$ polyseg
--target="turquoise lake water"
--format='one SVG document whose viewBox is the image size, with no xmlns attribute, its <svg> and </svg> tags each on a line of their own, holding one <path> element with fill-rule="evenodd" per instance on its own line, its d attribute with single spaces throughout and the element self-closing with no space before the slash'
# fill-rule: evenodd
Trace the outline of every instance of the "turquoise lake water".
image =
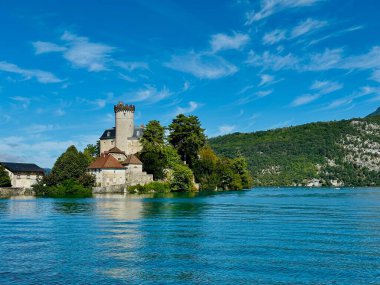
<svg viewBox="0 0 380 285">
<path fill-rule="evenodd" d="M 0 199 L 0 284 L 324 284 L 380 284 L 380 189 L 371 188 L 355 189 L 255 189 L 247 191 L 201 194 L 190 197 L 186 195 L 169 195 L 160 197 L 111 195 L 85 199 L 38 199 L 27 197 Z"/>
</svg>

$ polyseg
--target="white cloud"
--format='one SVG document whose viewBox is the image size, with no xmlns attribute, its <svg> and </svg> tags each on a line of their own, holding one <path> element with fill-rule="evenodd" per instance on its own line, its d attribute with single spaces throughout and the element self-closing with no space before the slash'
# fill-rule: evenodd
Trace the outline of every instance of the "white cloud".
<svg viewBox="0 0 380 285">
<path fill-rule="evenodd" d="M 158 89 L 154 86 L 147 85 L 145 88 L 137 90 L 138 91 L 131 93 L 125 95 L 128 96 L 134 96 L 128 99 L 129 102 L 141 102 L 143 101 L 151 103 L 155 103 L 165 99 L 173 95 L 173 93 L 165 86 L 162 87 L 164 88 Z"/>
<path fill-rule="evenodd" d="M 203 79 L 216 79 L 228 76 L 233 74 L 237 72 L 238 68 L 234 65 L 225 60 L 219 56 L 202 53 L 196 53 L 192 51 L 184 55 L 176 55 L 172 56 L 171 60 L 165 64 L 169 68 L 194 75 L 196 77 Z"/>
<path fill-rule="evenodd" d="M 235 130 L 236 126 L 232 125 L 223 125 L 218 127 L 219 131 L 219 135 L 222 135 L 230 133 Z"/>
<path fill-rule="evenodd" d="M 61 39 L 67 42 L 69 47 L 63 54 L 64 58 L 70 62 L 74 67 L 87 69 L 88 71 L 92 71 L 96 72 L 100 71 L 107 70 L 107 65 L 111 58 L 111 54 L 115 51 L 115 48 L 104 44 L 90 42 L 88 38 L 84 37 L 81 37 L 66 31 L 62 36 Z"/>
<path fill-rule="evenodd" d="M 267 74 L 261 74 L 260 77 L 261 80 L 258 86 L 260 87 L 261 86 L 266 85 L 274 81 L 275 77 L 271 75 Z"/>
<path fill-rule="evenodd" d="M 193 112 L 199 107 L 199 103 L 192 101 L 190 101 L 188 106 L 186 107 L 177 107 L 176 112 L 176 114 L 187 114 Z"/>
<path fill-rule="evenodd" d="M 344 85 L 337 82 L 327 81 L 314 81 L 310 87 L 310 89 L 319 93 L 315 94 L 305 94 L 294 99 L 292 103 L 291 102 L 291 106 L 296 107 L 308 104 L 318 99 L 323 95 L 342 89 Z"/>
<path fill-rule="evenodd" d="M 59 108 L 55 110 L 54 113 L 56 116 L 60 117 L 64 115 L 65 115 L 65 111 L 63 109 Z"/>
<path fill-rule="evenodd" d="M 371 79 L 380 83 L 380 69 L 373 71 L 372 76 L 371 74 Z"/>
<path fill-rule="evenodd" d="M 343 84 L 337 82 L 327 81 L 314 81 L 310 88 L 310 89 L 315 90 L 321 94 L 321 95 L 331 93 L 335 91 L 339 90 L 343 88 Z"/>
<path fill-rule="evenodd" d="M 223 50 L 239 50 L 249 42 L 250 38 L 248 35 L 239 33 L 234 33 L 233 35 L 229 35 L 220 33 L 219 34 L 215 34 L 211 36 L 211 38 L 210 43 L 212 52 L 217 52 Z"/>
<path fill-rule="evenodd" d="M 290 36 L 292 38 L 296 38 L 308 33 L 313 32 L 327 25 L 327 22 L 325 21 L 316 20 L 309 18 L 301 22 L 295 27 L 292 30 Z"/>
<path fill-rule="evenodd" d="M 318 99 L 321 96 L 318 94 L 313 94 L 315 95 L 310 94 L 307 94 L 300 96 L 295 99 L 291 104 L 291 106 L 295 107 L 307 104 L 312 102 Z"/>
<path fill-rule="evenodd" d="M 138 69 L 148 70 L 149 68 L 148 64 L 144 62 L 138 62 L 132 61 L 134 62 L 118 61 L 114 61 L 114 63 L 115 65 L 124 69 L 130 72 L 131 72 Z"/>
<path fill-rule="evenodd" d="M 277 29 L 270 32 L 265 33 L 263 37 L 262 41 L 264 45 L 271 45 L 279 42 L 285 39 L 286 37 L 286 31 L 284 30 Z"/>
<path fill-rule="evenodd" d="M 320 38 L 309 41 L 309 42 L 307 45 L 307 46 L 314 45 L 318 43 L 327 39 L 332 38 L 338 37 L 349 32 L 357 31 L 362 29 L 365 27 L 362 25 L 358 25 L 360 26 L 354 26 L 338 31 L 331 33 Z"/>
<path fill-rule="evenodd" d="M 53 74 L 52 73 L 36 69 L 27 69 L 21 68 L 14 64 L 3 61 L 0 61 L 0 71 L 12 73 L 20 75 L 25 79 L 28 80 L 33 78 L 37 80 L 38 82 L 43 83 L 54 83 L 63 82 Z"/>
<path fill-rule="evenodd" d="M 62 140 L 58 141 L 50 140 L 42 140 L 31 144 L 29 137 L 18 137 L 15 136 L 11 137 L 6 137 L 2 138 L 2 142 L 0 145 L 0 158 L 7 158 L 12 159 L 16 157 L 9 157 L 9 153 L 13 153 L 17 148 L 17 161 L 22 162 L 26 162 L 35 163 L 42 167 L 51 167 L 59 155 L 67 149 L 70 145 L 74 145 L 80 150 L 84 148 L 87 144 L 96 142 L 98 138 L 97 136 L 78 136 L 78 141 L 70 140 Z"/>
<path fill-rule="evenodd" d="M 258 91 L 250 95 L 239 98 L 235 103 L 237 105 L 244 105 L 256 100 L 263 98 L 273 93 L 273 90 L 261 90 L 263 91 Z"/>
<path fill-rule="evenodd" d="M 54 131 L 60 129 L 60 127 L 56 125 L 50 124 L 45 124 L 47 125 L 41 124 L 35 124 L 31 125 L 26 128 L 25 129 L 26 132 L 32 134 L 45 133 L 43 132 Z"/>
<path fill-rule="evenodd" d="M 257 11 L 251 11 L 246 14 L 246 25 L 249 25 L 257 21 L 259 21 L 272 15 L 287 9 L 311 6 L 315 4 L 321 0 L 260 0 L 260 9 Z"/>
<path fill-rule="evenodd" d="M 266 50 L 262 55 L 256 53 L 251 50 L 249 53 L 248 58 L 246 62 L 251 65 L 256 66 L 262 67 L 265 69 L 272 69 L 276 71 L 284 69 L 298 69 L 299 63 L 299 59 L 290 53 L 286 55 L 273 54 Z"/>
<path fill-rule="evenodd" d="M 372 95 L 376 95 L 369 101 L 375 100 L 380 94 L 380 88 L 376 87 L 366 86 L 362 86 L 359 90 L 354 92 L 349 96 L 335 100 L 326 106 L 323 110 L 327 110 L 332 109 L 339 107 L 348 105 L 352 103 L 357 99 L 365 96 Z"/>
<path fill-rule="evenodd" d="M 68 48 L 61 46 L 60 46 L 54 43 L 49 42 L 37 41 L 35 42 L 32 43 L 32 44 L 35 49 L 35 54 L 40 54 L 54 52 L 62 52 L 66 50 Z"/>
<path fill-rule="evenodd" d="M 380 46 L 375 46 L 367 53 L 359 55 L 344 56 L 344 50 L 340 48 L 341 49 L 327 49 L 322 53 L 313 54 L 310 58 L 310 60 L 305 67 L 306 70 L 317 71 L 321 70 L 336 69 L 357 69 L 361 70 L 368 69 L 376 69 L 380 68 Z"/>
<path fill-rule="evenodd" d="M 23 109 L 27 109 L 29 106 L 31 99 L 26 97 L 18 96 L 13 96 L 15 97 L 11 97 L 11 99 L 17 102 L 19 102 L 17 103 L 22 105 L 20 105 Z"/>
<path fill-rule="evenodd" d="M 350 104 L 354 101 L 353 100 L 352 98 L 345 98 L 341 99 L 338 99 L 332 102 L 325 108 L 326 110 L 331 109 L 332 109 L 346 105 Z"/>
<path fill-rule="evenodd" d="M 262 54 L 258 54 L 251 50 L 248 55 L 247 63 L 254 66 L 260 66 L 265 69 L 280 70 L 295 70 L 300 72 L 307 71 L 320 71 L 333 69 L 352 70 L 376 70 L 380 69 L 380 46 L 374 46 L 369 52 L 362 54 L 345 56 L 343 48 L 329 49 L 325 49 L 323 52 L 310 54 L 302 58 L 299 58 L 290 53 L 286 55 L 274 54 L 266 51 Z"/>
<path fill-rule="evenodd" d="M 259 91 L 255 93 L 256 96 L 260 98 L 266 97 L 267 96 L 271 94 L 272 92 L 273 94 L 273 90 L 266 90 L 264 91 Z"/>
<path fill-rule="evenodd" d="M 311 71 L 315 71 L 326 70 L 335 68 L 339 66 L 342 60 L 343 49 L 338 48 L 340 49 L 326 49 L 324 52 L 320 53 L 315 53 L 311 55 L 309 61 L 302 69 L 308 70 Z"/>
</svg>

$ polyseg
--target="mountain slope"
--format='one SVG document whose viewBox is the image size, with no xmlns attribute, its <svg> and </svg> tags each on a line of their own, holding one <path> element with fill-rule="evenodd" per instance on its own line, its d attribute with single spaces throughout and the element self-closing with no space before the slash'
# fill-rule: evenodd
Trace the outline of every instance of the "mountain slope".
<svg viewBox="0 0 380 285">
<path fill-rule="evenodd" d="M 367 116 L 367 118 L 370 117 L 380 116 L 380 106 L 376 111 Z"/>
<path fill-rule="evenodd" d="M 358 119 L 330 122 L 319 122 L 299 126 L 252 133 L 236 133 L 209 139 L 209 143 L 218 154 L 233 158 L 238 151 L 247 158 L 256 185 L 269 186 L 292 186 L 297 185 L 301 186 L 308 185 L 318 186 L 322 185 L 347 186 L 380 186 L 380 116 L 375 116 L 364 119 Z"/>
</svg>

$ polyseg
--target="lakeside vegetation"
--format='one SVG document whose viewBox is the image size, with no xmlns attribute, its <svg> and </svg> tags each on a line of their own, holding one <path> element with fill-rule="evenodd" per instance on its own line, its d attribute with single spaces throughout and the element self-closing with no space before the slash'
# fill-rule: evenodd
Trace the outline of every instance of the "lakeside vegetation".
<svg viewBox="0 0 380 285">
<path fill-rule="evenodd" d="M 70 146 L 56 161 L 50 173 L 44 176 L 39 182 L 39 183 L 33 186 L 36 196 L 51 197 L 88 197 L 92 196 L 92 191 L 91 189 L 96 179 L 91 175 L 86 172 L 92 156 L 86 154 L 86 150 L 83 152 L 78 151 L 75 146 Z"/>
<path fill-rule="evenodd" d="M 5 169 L 1 164 L 0 166 L 0 187 L 10 187 L 11 185 L 11 181 L 9 176 Z"/>
<path fill-rule="evenodd" d="M 174 192 L 188 192 L 200 190 L 240 190 L 251 186 L 252 182 L 245 159 L 241 156 L 234 158 L 218 157 L 209 146 L 200 122 L 196 116 L 186 116 L 182 114 L 177 116 L 167 128 L 163 127 L 158 121 L 154 120 L 148 123 L 140 140 L 142 147 L 142 151 L 136 154 L 143 163 L 144 171 L 154 176 L 155 181 L 144 185 L 129 186 L 128 191 L 132 193 L 140 193 L 157 192 L 161 193 Z M 82 152 L 77 150 L 75 146 L 70 146 L 56 161 L 50 173 L 44 176 L 33 188 L 37 196 L 50 197 L 88 197 L 92 195 L 91 189 L 94 185 L 96 179 L 86 171 L 93 160 L 100 155 L 99 150 L 99 144 L 89 145 Z M 165 135 L 168 129 L 168 136 Z"/>
<path fill-rule="evenodd" d="M 334 180 L 344 186 L 380 186 L 380 177 L 378 167 L 379 156 L 373 151 L 380 143 L 380 116 L 374 115 L 364 119 L 357 119 L 329 122 L 320 122 L 285 128 L 251 133 L 236 133 L 209 139 L 210 146 L 220 155 L 233 158 L 237 150 L 247 159 L 249 169 L 254 179 L 254 185 L 261 186 L 302 186 L 314 179 L 320 180 L 322 185 L 331 186 Z"/>
<path fill-rule="evenodd" d="M 235 158 L 218 157 L 209 146 L 203 129 L 199 120 L 196 116 L 186 116 L 182 114 L 176 116 L 168 127 L 168 136 L 165 135 L 165 128 L 156 120 L 150 121 L 147 125 L 141 139 L 142 147 L 142 151 L 137 154 L 143 164 L 144 171 L 154 175 L 155 180 L 160 180 L 163 184 L 161 189 L 167 189 L 165 185 L 169 186 L 170 191 L 182 191 L 186 192 L 200 190 L 240 190 L 246 188 L 250 188 L 252 184 L 252 179 L 248 170 L 248 165 L 244 158 L 237 154 Z"/>
</svg>

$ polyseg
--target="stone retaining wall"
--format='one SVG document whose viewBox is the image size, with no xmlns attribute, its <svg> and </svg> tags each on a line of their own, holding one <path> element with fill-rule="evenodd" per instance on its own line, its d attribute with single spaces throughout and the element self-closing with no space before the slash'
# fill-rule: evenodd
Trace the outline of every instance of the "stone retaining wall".
<svg viewBox="0 0 380 285">
<path fill-rule="evenodd" d="M 115 193 L 125 193 L 126 191 L 126 186 L 124 185 L 111 185 L 113 186 L 97 187 L 93 187 L 92 189 L 92 193 L 95 194 Z"/>
<path fill-rule="evenodd" d="M 18 188 L 4 187 L 2 188 L 0 188 L 0 196 L 4 197 L 17 196 L 31 196 L 35 195 L 33 189 Z"/>
</svg>

